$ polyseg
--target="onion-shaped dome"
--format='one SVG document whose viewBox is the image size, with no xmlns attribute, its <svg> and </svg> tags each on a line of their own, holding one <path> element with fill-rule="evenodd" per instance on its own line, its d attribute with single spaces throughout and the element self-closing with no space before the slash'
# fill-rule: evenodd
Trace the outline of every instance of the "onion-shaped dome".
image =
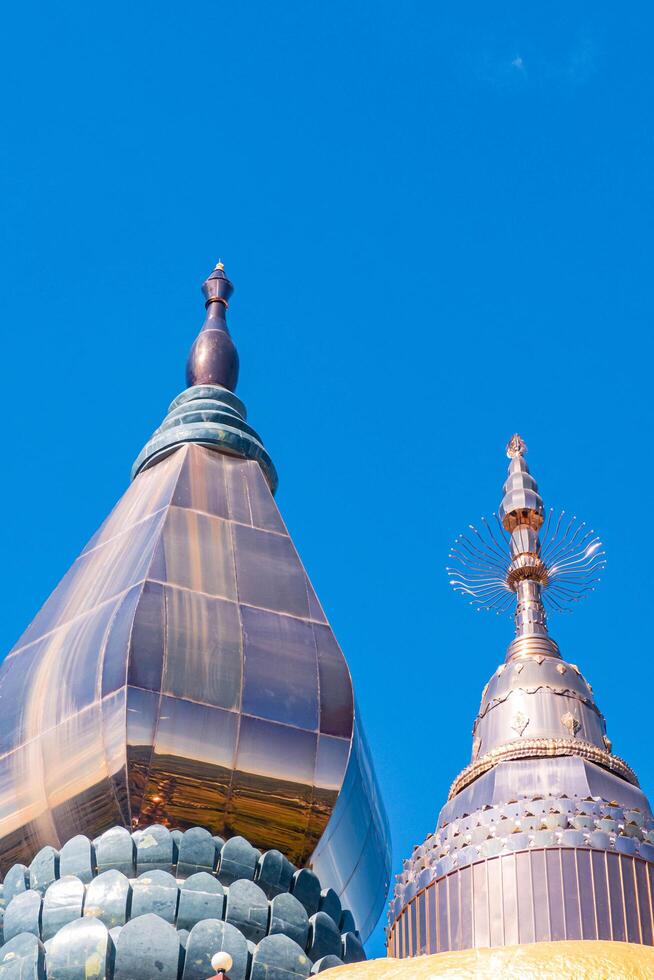
<svg viewBox="0 0 654 980">
<path fill-rule="evenodd" d="M 199 824 L 224 839 L 243 834 L 258 849 L 276 848 L 297 866 L 311 866 L 351 910 L 362 936 L 367 936 L 378 918 L 389 882 L 388 825 L 357 712 L 348 667 L 273 500 L 274 468 L 260 440 L 247 425 L 234 395 L 216 382 L 217 374 L 175 400 L 185 409 L 164 424 L 139 459 L 132 484 L 0 666 L 0 860 L 3 870 L 16 861 L 27 863 L 44 844 L 58 847 L 80 831 L 93 839 L 115 823 L 134 830 L 154 822 L 184 830 Z M 225 296 L 225 279 L 217 276 L 210 284 Z M 198 405 L 198 392 L 214 399 L 209 406 Z M 213 365 L 225 363 L 223 347 Z M 198 410 L 189 418 L 188 407 L 194 400 Z"/>
</svg>

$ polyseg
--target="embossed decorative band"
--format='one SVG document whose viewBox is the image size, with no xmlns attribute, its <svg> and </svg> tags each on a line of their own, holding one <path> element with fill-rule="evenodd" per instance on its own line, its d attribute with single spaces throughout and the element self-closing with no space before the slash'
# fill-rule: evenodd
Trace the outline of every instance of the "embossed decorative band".
<svg viewBox="0 0 654 980">
<path fill-rule="evenodd" d="M 579 756 L 599 765 L 608 770 L 615 773 L 634 785 L 639 786 L 638 780 L 634 772 L 624 760 L 588 742 L 572 738 L 567 739 L 541 738 L 522 738 L 497 747 L 466 767 L 453 782 L 448 795 L 448 801 L 481 775 L 500 762 L 539 757 L 570 756 Z"/>
</svg>

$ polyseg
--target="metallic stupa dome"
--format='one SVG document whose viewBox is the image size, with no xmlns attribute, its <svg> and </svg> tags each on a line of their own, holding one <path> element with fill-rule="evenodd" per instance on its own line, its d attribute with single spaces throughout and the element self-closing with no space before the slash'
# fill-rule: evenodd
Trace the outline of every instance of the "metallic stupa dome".
<svg viewBox="0 0 654 980">
<path fill-rule="evenodd" d="M 170 854 L 153 869 L 184 880 L 176 854 L 193 827 L 219 843 L 200 868 L 226 884 L 223 847 L 242 840 L 241 876 L 254 888 L 266 853 L 288 871 L 286 887 L 293 890 L 294 873 L 314 874 L 319 897 L 305 909 L 308 916 L 330 914 L 337 937 L 323 947 L 332 958 L 345 955 L 339 930 L 367 938 L 377 920 L 388 888 L 390 865 L 388 825 L 354 699 L 349 669 L 273 499 L 278 475 L 258 433 L 247 423 L 245 407 L 235 394 L 239 358 L 226 326 L 227 302 L 233 288 L 220 263 L 203 286 L 208 316 L 188 358 L 188 387 L 175 401 L 133 466 L 133 482 L 0 666 L 0 866 L 17 885 L 12 897 L 13 942 L 20 942 L 21 903 L 36 905 L 59 887 L 65 849 L 81 836 L 86 878 L 70 872 L 85 887 L 103 869 L 97 853 L 105 834 L 123 832 L 123 845 L 132 856 L 103 867 L 126 875 L 132 895 L 138 870 L 138 840 L 168 833 Z M 308 970 L 321 957 L 307 938 Z"/>
<path fill-rule="evenodd" d="M 547 511 L 526 462 L 524 441 L 515 435 L 508 444 L 509 472 L 498 514 L 457 538 L 450 555 L 449 582 L 474 605 L 502 612 L 513 608 L 516 632 L 504 659 L 484 689 L 474 726 L 471 762 L 454 781 L 434 831 L 403 865 L 389 910 L 388 955 L 398 957 L 518 944 L 584 939 L 654 944 L 654 926 L 650 896 L 654 881 L 654 817 L 632 769 L 614 751 L 592 689 L 576 665 L 564 659 L 547 626 L 547 610 L 565 609 L 594 589 L 605 559 L 596 533 L 574 517 Z"/>
</svg>

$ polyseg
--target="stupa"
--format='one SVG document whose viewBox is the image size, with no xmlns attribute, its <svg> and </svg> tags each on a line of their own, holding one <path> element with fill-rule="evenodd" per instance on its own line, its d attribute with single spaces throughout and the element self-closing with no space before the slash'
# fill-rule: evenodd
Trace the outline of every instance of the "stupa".
<svg viewBox="0 0 654 980">
<path fill-rule="evenodd" d="M 204 980 L 213 975 L 212 958 L 224 951 L 231 980 L 304 977 L 364 957 L 362 945 L 383 909 L 390 873 L 388 826 L 345 660 L 275 504 L 276 468 L 235 393 L 239 358 L 225 320 L 233 287 L 220 262 L 203 285 L 207 317 L 189 355 L 186 387 L 134 463 L 130 486 L 0 667 L 0 866 L 3 872 L 4 940 L 0 952 L 0 979 Z"/>
<path fill-rule="evenodd" d="M 474 724 L 471 762 L 455 779 L 434 831 L 414 852 L 398 877 L 389 913 L 388 952 L 395 959 L 447 952 L 454 970 L 472 967 L 474 956 L 463 951 L 480 950 L 477 961 L 508 976 L 545 976 L 559 954 L 558 943 L 565 943 L 569 972 L 560 969 L 559 976 L 591 975 L 573 963 L 605 961 L 601 975 L 637 976 L 641 973 L 615 973 L 607 964 L 620 955 L 611 944 L 653 945 L 654 825 L 651 808 L 631 767 L 615 753 L 591 686 L 576 664 L 564 658 L 548 630 L 547 611 L 568 607 L 593 590 L 605 560 L 598 536 L 582 522 L 563 513 L 546 512 L 536 483 L 527 466 L 524 440 L 515 435 L 508 444 L 509 469 L 499 513 L 458 538 L 451 553 L 450 582 L 475 605 L 502 611 L 514 608 L 516 635 L 485 688 Z M 651 950 L 635 953 L 624 947 L 624 962 L 654 965 Z M 524 951 L 523 974 L 510 972 L 516 949 Z M 431 973 L 416 971 L 415 976 L 439 976 L 438 956 L 434 956 Z M 610 954 L 596 951 L 609 942 Z M 577 950 L 578 941 L 594 944 Z"/>
</svg>

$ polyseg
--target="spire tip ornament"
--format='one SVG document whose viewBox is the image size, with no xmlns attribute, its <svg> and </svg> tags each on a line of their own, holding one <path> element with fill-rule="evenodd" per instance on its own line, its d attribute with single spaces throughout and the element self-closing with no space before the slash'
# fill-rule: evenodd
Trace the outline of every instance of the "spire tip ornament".
<svg viewBox="0 0 654 980">
<path fill-rule="evenodd" d="M 518 456 L 524 456 L 527 452 L 527 445 L 519 434 L 515 433 L 509 441 L 506 447 L 506 454 L 508 458 L 512 459 Z"/>
<path fill-rule="evenodd" d="M 206 318 L 190 352 L 186 369 L 187 386 L 202 385 L 218 385 L 232 392 L 236 389 L 239 370 L 239 361 L 238 354 L 227 325 L 226 314 L 234 287 L 224 271 L 224 263 L 220 259 L 212 272 L 202 285 L 202 291 L 205 298 Z"/>
</svg>

